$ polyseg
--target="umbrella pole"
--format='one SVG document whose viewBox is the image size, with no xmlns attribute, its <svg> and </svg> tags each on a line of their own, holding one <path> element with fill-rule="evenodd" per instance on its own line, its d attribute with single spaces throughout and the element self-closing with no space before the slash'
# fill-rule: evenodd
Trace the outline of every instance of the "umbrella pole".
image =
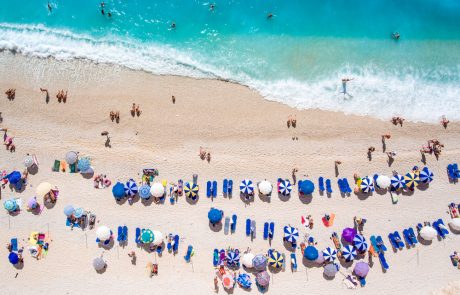
<svg viewBox="0 0 460 295">
<path fill-rule="evenodd" d="M 87 233 L 85 233 L 85 238 L 86 248 L 88 248 L 87 237 Z"/>
<path fill-rule="evenodd" d="M 306 268 L 306 276 L 308 282 L 308 268 Z"/>
<path fill-rule="evenodd" d="M 419 248 L 417 248 L 417 265 L 419 265 Z"/>
</svg>

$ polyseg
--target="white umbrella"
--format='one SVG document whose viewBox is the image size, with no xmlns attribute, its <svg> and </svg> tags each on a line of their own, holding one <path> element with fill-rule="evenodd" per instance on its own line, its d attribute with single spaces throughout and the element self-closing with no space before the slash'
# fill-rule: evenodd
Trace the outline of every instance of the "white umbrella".
<svg viewBox="0 0 460 295">
<path fill-rule="evenodd" d="M 28 168 L 32 167 L 34 164 L 34 160 L 32 156 L 30 155 L 29 155 L 25 157 L 23 162 L 25 167 Z"/>
<path fill-rule="evenodd" d="M 424 226 L 420 231 L 420 236 L 425 240 L 430 241 L 432 240 L 437 236 L 437 232 L 433 227 L 429 226 Z"/>
<path fill-rule="evenodd" d="M 258 186 L 260 193 L 261 193 L 265 195 L 269 195 L 272 191 L 272 187 L 271 183 L 266 180 L 265 180 L 261 182 L 260 182 Z"/>
<path fill-rule="evenodd" d="M 452 229 L 456 231 L 460 231 L 460 218 L 453 218 L 449 223 L 449 225 Z"/>
<path fill-rule="evenodd" d="M 376 180 L 376 182 L 377 186 L 383 189 L 387 189 L 391 184 L 391 179 L 387 176 L 383 175 L 379 175 Z"/>
<path fill-rule="evenodd" d="M 251 253 L 248 253 L 244 254 L 241 260 L 242 264 L 246 267 L 248 268 L 252 268 L 253 266 L 253 260 L 255 256 L 255 255 Z"/>
<path fill-rule="evenodd" d="M 104 241 L 110 239 L 111 235 L 111 231 L 108 227 L 103 225 L 103 226 L 98 227 L 97 231 L 96 232 L 96 236 L 99 240 Z"/>
<path fill-rule="evenodd" d="M 158 246 L 162 244 L 164 240 L 164 237 L 162 233 L 158 231 L 152 231 L 154 236 L 154 239 L 152 243 L 153 245 Z"/>
<path fill-rule="evenodd" d="M 98 257 L 93 260 L 93 267 L 94 267 L 96 271 L 100 271 L 104 269 L 106 266 L 106 262 L 100 257 Z"/>
<path fill-rule="evenodd" d="M 50 183 L 47 182 L 43 182 L 39 184 L 36 189 L 36 193 L 37 197 L 43 197 L 51 191 L 53 187 L 52 186 Z"/>
<path fill-rule="evenodd" d="M 150 192 L 154 198 L 155 197 L 158 198 L 163 197 L 165 190 L 164 186 L 160 183 L 153 183 L 153 185 L 151 187 Z"/>
<path fill-rule="evenodd" d="M 78 159 L 78 155 L 77 153 L 73 151 L 68 151 L 70 152 L 67 152 L 65 157 L 66 161 L 69 165 L 75 164 L 76 163 Z"/>
</svg>

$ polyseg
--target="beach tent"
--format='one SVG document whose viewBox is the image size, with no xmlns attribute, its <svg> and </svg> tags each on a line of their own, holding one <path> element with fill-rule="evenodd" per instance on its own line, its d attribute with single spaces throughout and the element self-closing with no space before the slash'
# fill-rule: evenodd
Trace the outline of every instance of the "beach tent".
<svg viewBox="0 0 460 295">
<path fill-rule="evenodd" d="M 106 241 L 110 239 L 112 234 L 111 230 L 106 226 L 102 225 L 103 226 L 99 226 L 96 231 L 96 237 L 101 241 Z"/>
<path fill-rule="evenodd" d="M 299 237 L 299 233 L 297 229 L 291 226 L 285 226 L 284 229 L 284 240 L 289 242 L 292 243 L 296 243 Z"/>
<path fill-rule="evenodd" d="M 163 185 L 161 183 L 155 182 L 157 183 L 153 183 L 151 189 L 150 188 L 150 192 L 154 198 L 159 198 L 163 197 L 165 193 L 165 189 Z"/>
<path fill-rule="evenodd" d="M 115 198 L 115 199 L 119 200 L 125 196 L 124 184 L 120 182 L 117 182 L 112 188 L 112 193 Z"/>
<path fill-rule="evenodd" d="M 346 241 L 350 243 L 352 243 L 354 238 L 357 234 L 357 231 L 353 228 L 345 228 L 342 232 L 342 238 Z"/>
<path fill-rule="evenodd" d="M 434 175 L 432 171 L 430 171 L 428 167 L 424 167 L 420 173 L 419 177 L 421 182 L 426 183 L 426 184 L 431 182 L 433 179 Z"/>
<path fill-rule="evenodd" d="M 79 218 L 83 216 L 84 212 L 85 211 L 81 208 L 76 208 L 73 214 L 75 218 Z"/>
<path fill-rule="evenodd" d="M 208 218 L 210 223 L 215 224 L 221 221 L 221 220 L 223 216 L 222 211 L 214 208 L 211 208 L 209 212 L 208 213 Z"/>
<path fill-rule="evenodd" d="M 255 256 L 252 263 L 255 269 L 260 271 L 265 269 L 267 265 L 267 258 L 263 255 L 259 254 Z"/>
<path fill-rule="evenodd" d="M 260 193 L 264 195 L 269 195 L 272 191 L 272 184 L 266 180 L 260 182 L 258 186 L 259 190 Z"/>
<path fill-rule="evenodd" d="M 73 151 L 68 151 L 70 152 L 67 152 L 65 157 L 67 164 L 71 165 L 75 164 L 78 160 L 78 155 L 77 153 Z"/>
<path fill-rule="evenodd" d="M 256 281 L 260 286 L 264 287 L 268 286 L 268 285 L 270 281 L 270 276 L 267 271 L 260 271 L 256 276 Z"/>
<path fill-rule="evenodd" d="M 347 245 L 343 247 L 342 252 L 342 256 L 347 262 L 352 261 L 356 258 L 357 254 L 356 249 L 354 246 L 350 245 Z"/>
<path fill-rule="evenodd" d="M 306 259 L 312 261 L 316 260 L 317 259 L 319 254 L 317 249 L 313 246 L 310 245 L 306 247 L 303 254 Z"/>
<path fill-rule="evenodd" d="M 13 199 L 7 199 L 4 203 L 4 208 L 9 212 L 13 212 L 17 210 L 18 209 L 18 205 L 15 199 L 11 198 Z"/>
<path fill-rule="evenodd" d="M 456 217 L 458 218 L 453 218 L 449 223 L 449 225 L 452 229 L 456 231 L 460 231 L 460 218 Z"/>
<path fill-rule="evenodd" d="M 406 183 L 403 176 L 399 174 L 395 174 L 391 179 L 391 187 L 396 190 L 404 188 L 406 185 Z"/>
<path fill-rule="evenodd" d="M 413 189 L 419 185 L 420 179 L 418 175 L 414 173 L 407 173 L 404 177 L 404 179 L 406 183 L 406 187 Z"/>
<path fill-rule="evenodd" d="M 85 157 L 82 158 L 81 157 L 78 161 L 77 167 L 81 173 L 84 173 L 91 169 L 91 163 L 89 158 Z"/>
<path fill-rule="evenodd" d="M 324 257 L 322 253 L 323 252 L 318 252 L 318 257 L 313 261 L 318 264 L 323 264 L 325 261 Z"/>
<path fill-rule="evenodd" d="M 151 195 L 150 189 L 151 190 L 150 186 L 146 184 L 145 184 L 141 186 L 140 185 L 139 191 L 138 193 L 140 198 L 145 199 L 149 199 Z"/>
<path fill-rule="evenodd" d="M 51 184 L 47 182 L 43 182 L 39 184 L 36 189 L 36 193 L 37 197 L 43 197 L 49 193 L 53 188 Z"/>
<path fill-rule="evenodd" d="M 159 231 L 152 231 L 153 233 L 154 238 L 152 242 L 153 245 L 157 246 L 161 245 L 164 241 L 164 235 Z"/>
<path fill-rule="evenodd" d="M 69 217 L 73 214 L 75 210 L 73 206 L 71 205 L 67 205 L 64 209 L 64 214 L 68 217 Z"/>
<path fill-rule="evenodd" d="M 270 252 L 268 261 L 268 265 L 271 267 L 276 268 L 281 268 L 284 262 L 284 259 L 282 255 L 277 251 L 273 251 L 275 250 L 271 251 Z"/>
<path fill-rule="evenodd" d="M 337 257 L 337 250 L 330 247 L 327 247 L 326 249 L 322 251 L 325 261 L 330 262 L 334 261 Z"/>
<path fill-rule="evenodd" d="M 18 183 L 21 179 L 21 173 L 18 171 L 13 171 L 13 172 L 7 175 L 7 178 L 10 183 L 14 185 Z"/>
<path fill-rule="evenodd" d="M 336 274 L 338 271 L 338 266 L 335 264 L 328 264 L 324 266 L 324 270 L 323 271 L 324 275 L 330 278 L 333 278 Z"/>
<path fill-rule="evenodd" d="M 244 179 L 240 184 L 240 192 L 247 195 L 252 194 L 254 191 L 254 186 L 252 181 L 248 179 Z"/>
<path fill-rule="evenodd" d="M 93 259 L 93 266 L 96 271 L 100 271 L 103 270 L 106 266 L 106 262 L 101 258 L 103 257 L 98 257 Z"/>
<path fill-rule="evenodd" d="M 250 253 L 245 253 L 242 258 L 241 261 L 244 267 L 245 266 L 247 268 L 252 268 L 253 266 L 253 260 L 255 256 L 254 254 Z"/>
<path fill-rule="evenodd" d="M 152 243 L 154 240 L 154 234 L 152 230 L 148 229 L 142 229 L 140 238 L 141 242 L 145 244 Z"/>
<path fill-rule="evenodd" d="M 384 189 L 385 189 L 389 188 L 391 184 L 391 180 L 388 176 L 382 175 L 378 175 L 376 179 L 376 184 L 379 188 Z"/>
<path fill-rule="evenodd" d="M 356 247 L 358 251 L 363 252 L 367 251 L 368 247 L 368 245 L 363 235 L 358 234 L 354 237 L 353 242 L 355 247 Z"/>
<path fill-rule="evenodd" d="M 281 180 L 279 184 L 279 191 L 282 195 L 286 196 L 290 195 L 290 194 L 292 190 L 292 186 L 290 181 L 286 179 L 287 180 Z"/>
<path fill-rule="evenodd" d="M 197 184 L 193 183 L 186 182 L 184 188 L 184 192 L 186 196 L 193 199 L 197 197 L 199 191 L 199 187 Z"/>
<path fill-rule="evenodd" d="M 372 181 L 369 177 L 365 176 L 367 177 L 362 178 L 360 188 L 363 193 L 369 193 L 374 191 L 374 186 Z"/>
<path fill-rule="evenodd" d="M 248 274 L 244 273 L 241 274 L 240 273 L 237 279 L 238 284 L 242 287 L 242 288 L 247 289 L 251 288 L 252 282 L 251 283 L 251 278 Z"/>
<path fill-rule="evenodd" d="M 362 277 L 366 277 L 370 269 L 368 264 L 364 262 L 360 261 L 361 262 L 357 262 L 354 268 L 354 272 L 357 276 Z"/>
<path fill-rule="evenodd" d="M 133 179 L 131 179 L 127 181 L 124 186 L 124 193 L 128 196 L 132 197 L 136 195 L 138 191 L 138 187 L 136 183 Z"/>
<path fill-rule="evenodd" d="M 424 226 L 420 231 L 419 233 L 421 237 L 425 240 L 430 241 L 432 240 L 437 236 L 437 232 L 433 227 L 429 226 Z"/>
<path fill-rule="evenodd" d="M 34 164 L 34 160 L 33 156 L 29 155 L 28 155 L 24 158 L 23 162 L 25 167 L 28 168 L 32 167 Z"/>
<path fill-rule="evenodd" d="M 9 262 L 14 265 L 15 265 L 19 262 L 19 258 L 18 254 L 14 252 L 10 252 L 8 256 Z"/>
<path fill-rule="evenodd" d="M 315 187 L 313 183 L 309 180 L 304 180 L 299 183 L 299 189 L 302 194 L 308 195 L 314 192 Z"/>
<path fill-rule="evenodd" d="M 31 197 L 28 201 L 28 208 L 34 210 L 32 209 L 36 209 L 39 205 L 37 202 L 36 197 Z"/>
</svg>

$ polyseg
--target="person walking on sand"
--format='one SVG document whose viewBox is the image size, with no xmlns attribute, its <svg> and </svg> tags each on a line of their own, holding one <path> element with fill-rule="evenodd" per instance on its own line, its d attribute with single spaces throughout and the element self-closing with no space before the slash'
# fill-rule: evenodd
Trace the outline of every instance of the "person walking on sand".
<svg viewBox="0 0 460 295">
<path fill-rule="evenodd" d="M 345 95 L 347 95 L 351 97 L 351 96 L 347 91 L 347 83 L 353 80 L 353 78 L 342 78 L 342 93 Z"/>
<path fill-rule="evenodd" d="M 441 119 L 441 125 L 446 129 L 448 124 L 451 122 L 445 117 L 447 116 L 443 115 Z"/>
<path fill-rule="evenodd" d="M 173 94 L 172 96 L 172 103 L 175 104 L 176 100 L 175 96 Z"/>
</svg>

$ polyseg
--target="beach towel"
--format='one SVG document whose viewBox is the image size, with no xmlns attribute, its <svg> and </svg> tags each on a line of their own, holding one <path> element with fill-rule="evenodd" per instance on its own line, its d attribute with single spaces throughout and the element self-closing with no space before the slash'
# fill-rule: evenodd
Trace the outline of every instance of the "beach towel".
<svg viewBox="0 0 460 295">
<path fill-rule="evenodd" d="M 54 163 L 53 168 L 52 166 L 52 171 L 55 172 L 59 172 L 60 168 L 60 162 L 59 160 L 55 160 Z"/>
<path fill-rule="evenodd" d="M 62 172 L 66 172 L 67 168 L 67 164 L 66 161 L 62 160 L 64 161 L 61 161 L 60 165 L 60 169 Z"/>
<path fill-rule="evenodd" d="M 322 218 L 322 223 L 323 221 L 324 226 L 329 227 L 333 226 L 335 217 L 335 215 L 336 214 L 332 213 L 328 216 L 330 216 L 329 220 L 325 219 L 327 218 L 325 217 Z"/>
</svg>

